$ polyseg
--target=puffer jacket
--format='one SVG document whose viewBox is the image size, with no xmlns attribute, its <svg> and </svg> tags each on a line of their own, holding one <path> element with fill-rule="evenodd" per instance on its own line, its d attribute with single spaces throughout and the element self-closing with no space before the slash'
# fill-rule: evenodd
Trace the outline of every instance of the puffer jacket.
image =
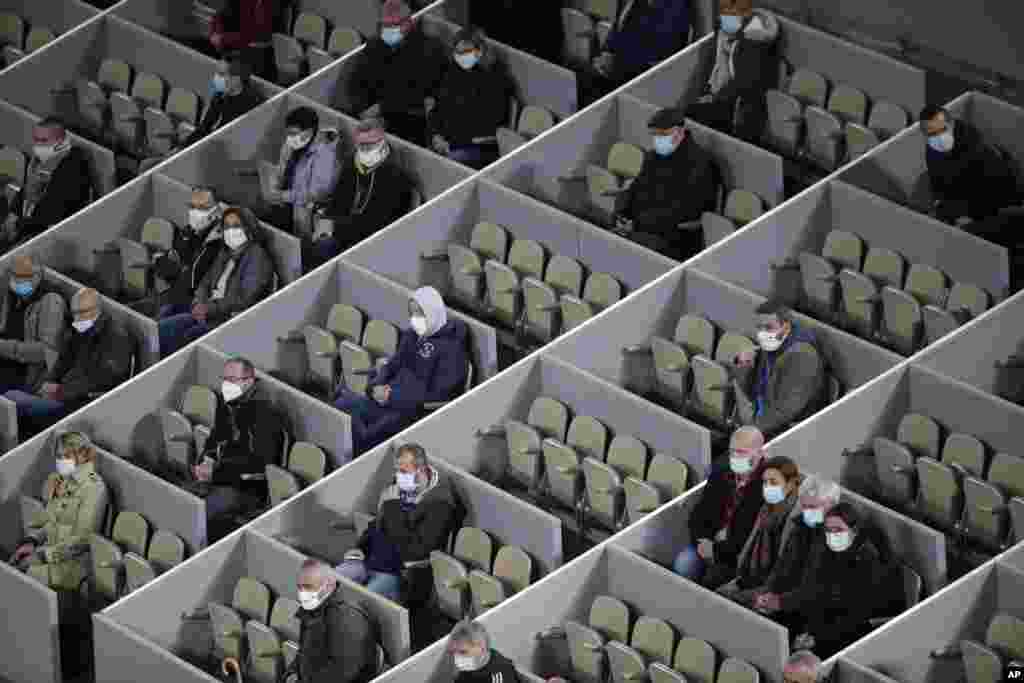
<svg viewBox="0 0 1024 683">
<path fill-rule="evenodd" d="M 246 212 L 245 229 L 249 239 L 236 253 L 226 248 L 222 249 L 196 289 L 192 304 L 208 304 L 208 319 L 214 326 L 247 309 L 271 293 L 276 269 L 265 245 L 266 239 L 261 227 L 250 212 Z M 228 278 L 224 296 L 216 301 L 210 299 L 225 269 L 231 260 L 235 260 L 235 266 Z"/>
<path fill-rule="evenodd" d="M 10 277 L 5 278 L 2 285 L 6 294 L 0 301 L 0 333 L 7 328 L 10 317 L 24 311 L 24 335 L 22 339 L 0 339 L 0 357 L 26 366 L 25 385 L 35 392 L 42 383 L 47 373 L 57 362 L 65 346 L 67 330 L 65 320 L 68 314 L 67 303 L 59 293 L 50 290 L 45 286 L 42 268 L 38 265 L 34 267 L 33 282 L 35 289 L 30 296 L 21 301 L 9 288 Z"/>
</svg>

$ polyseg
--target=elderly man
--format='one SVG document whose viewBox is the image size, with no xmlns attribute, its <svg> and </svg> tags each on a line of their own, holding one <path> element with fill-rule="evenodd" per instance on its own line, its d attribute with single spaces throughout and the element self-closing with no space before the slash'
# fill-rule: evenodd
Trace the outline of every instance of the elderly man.
<svg viewBox="0 0 1024 683">
<path fill-rule="evenodd" d="M 820 676 L 821 661 L 819 657 L 807 650 L 800 650 L 790 655 L 784 667 L 783 678 L 784 683 L 818 683 Z"/>
<path fill-rule="evenodd" d="M 518 675 L 514 663 L 492 648 L 489 633 L 481 623 L 468 619 L 457 622 L 450 635 L 448 649 L 452 656 L 453 666 L 456 673 L 455 683 L 518 683 Z"/>
<path fill-rule="evenodd" d="M 731 578 L 738 557 L 755 523 L 763 501 L 762 485 L 764 436 L 755 427 L 742 427 L 732 435 L 729 445 L 729 457 L 714 463 L 706 486 L 690 518 L 689 525 L 691 544 L 679 553 L 674 562 L 675 573 L 699 582 L 711 589 L 717 588 Z"/>
<path fill-rule="evenodd" d="M 30 434 L 39 431 L 82 406 L 97 395 L 113 388 L 129 377 L 137 343 L 102 308 L 98 293 L 93 289 L 82 289 L 74 295 L 71 302 L 73 335 L 35 393 L 14 389 L 4 395 L 17 405 L 20 431 Z"/>
<path fill-rule="evenodd" d="M 0 301 L 0 393 L 19 388 L 31 394 L 39 390 L 47 372 L 57 362 L 64 344 L 67 304 L 62 296 L 46 287 L 42 268 L 28 255 L 18 255 L 14 260 L 12 269 L 7 274 L 7 292 Z"/>
</svg>

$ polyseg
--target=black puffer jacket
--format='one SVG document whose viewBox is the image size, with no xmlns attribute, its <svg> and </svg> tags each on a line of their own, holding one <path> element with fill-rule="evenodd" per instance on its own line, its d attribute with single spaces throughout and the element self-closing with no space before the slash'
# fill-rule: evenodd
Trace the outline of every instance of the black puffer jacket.
<svg viewBox="0 0 1024 683">
<path fill-rule="evenodd" d="M 510 98 L 514 93 L 514 87 L 503 66 L 499 62 L 484 67 L 481 63 L 468 71 L 450 62 L 439 89 L 436 109 L 431 113 L 430 120 L 432 132 L 441 136 L 454 147 L 472 144 L 474 138 L 494 137 L 497 129 L 508 123 Z"/>
<path fill-rule="evenodd" d="M 71 332 L 66 346 L 57 362 L 48 374 L 46 381 L 62 384 L 65 404 L 79 405 L 90 400 L 89 393 L 108 391 L 129 378 L 132 358 L 137 348 L 136 340 L 105 313 L 101 313 L 93 327 L 85 333 Z"/>
<path fill-rule="evenodd" d="M 422 33 L 416 26 L 408 33 L 397 47 L 390 47 L 378 37 L 370 41 L 361 54 L 350 86 L 352 96 L 359 101 L 357 114 L 367 107 L 379 103 L 385 120 L 388 114 L 405 114 L 422 111 L 425 97 L 435 95 L 445 69 L 447 59 L 445 50 L 439 41 Z"/>
<path fill-rule="evenodd" d="M 376 675 L 376 661 L 377 631 L 368 614 L 360 607 L 344 601 L 337 590 L 316 610 L 308 611 L 301 609 L 296 613 L 300 621 L 300 632 L 299 653 L 292 670 L 297 673 L 299 683 L 366 683 Z"/>
<path fill-rule="evenodd" d="M 155 263 L 156 275 L 172 284 L 166 295 L 166 303 L 184 305 L 189 305 L 192 301 L 194 293 L 216 259 L 225 248 L 221 235 L 222 226 L 219 221 L 200 234 L 189 228 L 176 228 L 173 244 L 173 253 L 162 255 Z"/>
</svg>

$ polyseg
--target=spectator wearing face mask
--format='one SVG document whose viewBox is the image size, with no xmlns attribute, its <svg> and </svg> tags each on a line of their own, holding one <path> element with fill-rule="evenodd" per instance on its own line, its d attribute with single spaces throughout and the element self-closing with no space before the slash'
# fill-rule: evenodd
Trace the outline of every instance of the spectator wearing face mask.
<svg viewBox="0 0 1024 683">
<path fill-rule="evenodd" d="M 485 627 L 477 621 L 465 619 L 456 624 L 449 637 L 448 649 L 451 655 L 455 674 L 454 683 L 518 683 L 519 677 L 513 662 L 491 647 L 491 639 Z"/>
<path fill-rule="evenodd" d="M 920 113 L 920 128 L 926 139 L 926 163 L 937 216 L 946 222 L 955 223 L 961 217 L 980 220 L 994 216 L 1003 208 L 1017 202 L 1020 198 L 1013 170 L 996 148 L 986 142 L 977 128 L 963 120 L 953 118 L 945 109 L 929 104 Z"/>
<path fill-rule="evenodd" d="M 7 275 L 8 285 L 0 303 L 0 394 L 17 388 L 33 395 L 40 389 L 48 371 L 57 362 L 63 348 L 66 334 L 65 321 L 67 314 L 67 304 L 62 296 L 45 286 L 43 270 L 27 254 L 14 257 L 13 266 Z"/>
<path fill-rule="evenodd" d="M 791 528 L 786 532 L 779 556 L 771 572 L 761 586 L 755 587 L 744 603 L 762 613 L 770 616 L 779 612 L 784 604 L 788 604 L 803 582 L 807 567 L 821 561 L 814 555 L 827 550 L 824 540 L 824 519 L 830 509 L 839 503 L 841 492 L 839 484 L 809 474 L 800 486 L 799 503 L 795 509 L 800 515 L 790 515 L 788 523 Z"/>
<path fill-rule="evenodd" d="M 72 332 L 59 357 L 48 371 L 38 389 L 33 393 L 17 389 L 6 392 L 4 396 L 15 403 L 17 407 L 20 435 L 27 436 L 36 433 L 87 403 L 91 394 L 108 391 L 128 378 L 135 351 L 135 341 L 106 313 L 102 311 L 98 293 L 93 289 L 84 289 L 77 292 L 71 299 Z"/>
<path fill-rule="evenodd" d="M 333 194 L 323 211 L 323 217 L 331 226 L 331 233 L 319 233 L 318 223 L 314 223 L 313 243 L 309 258 L 302 258 L 307 270 L 312 270 L 397 220 L 411 209 L 414 183 L 393 158 L 384 122 L 378 119 L 367 119 L 356 124 L 354 132 L 355 153 L 351 163 L 343 166 Z"/>
<path fill-rule="evenodd" d="M 426 146 L 427 115 L 432 106 L 447 63 L 446 51 L 439 41 L 424 34 L 413 20 L 409 6 L 401 0 L 386 0 L 382 6 L 379 37 L 370 41 L 359 56 L 352 81 L 351 94 L 360 104 L 354 113 L 363 118 L 384 117 L 392 133 L 417 145 Z"/>
<path fill-rule="evenodd" d="M 190 312 L 195 291 L 221 252 L 225 249 L 221 223 L 222 208 L 217 203 L 215 194 L 211 188 L 196 187 L 192 191 L 186 215 L 185 227 L 175 229 L 172 251 L 157 258 L 155 262 L 155 273 L 170 284 L 169 290 L 164 294 L 159 312 L 160 319 Z"/>
<path fill-rule="evenodd" d="M 496 138 L 497 128 L 508 124 L 510 99 L 514 94 L 514 85 L 502 65 L 494 59 L 483 33 L 475 29 L 462 29 L 453 40 L 452 58 L 455 65 L 449 66 L 438 91 L 436 107 L 430 114 L 429 122 L 432 133 L 432 146 L 437 153 L 475 169 L 479 170 L 496 160 L 499 155 Z"/>
<path fill-rule="evenodd" d="M 315 111 L 307 107 L 299 107 L 289 113 L 285 121 L 285 139 L 281 148 L 279 166 L 280 172 L 276 194 L 271 197 L 272 201 L 287 208 L 285 212 L 273 222 L 280 227 L 289 228 L 304 242 L 309 242 L 312 230 L 312 213 L 315 206 L 328 200 L 338 181 L 339 169 L 336 134 L 325 130 L 321 134 L 318 117 Z"/>
<path fill-rule="evenodd" d="M 275 21 L 281 4 L 279 0 L 229 0 L 222 11 L 215 15 L 211 27 L 209 38 L 211 44 L 219 53 L 238 52 L 257 76 L 273 82 L 277 78 L 277 72 L 272 42 Z"/>
<path fill-rule="evenodd" d="M 60 222 L 85 207 L 92 200 L 93 190 L 91 165 L 85 151 L 73 145 L 65 126 L 58 118 L 47 117 L 35 125 L 32 132 L 33 154 L 27 169 L 25 186 L 8 208 L 8 213 L 4 221 L 2 238 L 8 247 L 18 241 L 35 236 Z"/>
<path fill-rule="evenodd" d="M 690 109 L 690 118 L 727 134 L 733 135 L 753 144 L 758 144 L 767 121 L 766 91 L 778 86 L 778 43 L 781 29 L 778 20 L 769 10 L 753 7 L 753 0 L 719 0 L 719 27 L 716 33 L 715 60 L 702 97 Z"/>
<path fill-rule="evenodd" d="M 820 408 L 824 397 L 825 385 L 825 365 L 814 333 L 797 325 L 788 308 L 778 301 L 771 300 L 756 308 L 758 351 L 741 352 L 734 360 L 734 388 L 741 403 L 739 412 L 741 421 L 755 426 L 770 439 Z"/>
<path fill-rule="evenodd" d="M 191 145 L 221 127 L 254 109 L 263 102 L 263 98 L 252 85 L 250 77 L 251 73 L 249 65 L 239 57 L 232 57 L 218 63 L 215 73 L 211 80 L 209 103 L 200 123 L 182 145 L 182 147 Z"/>
<path fill-rule="evenodd" d="M 640 174 L 619 199 L 615 220 L 615 232 L 677 260 L 685 260 L 703 248 L 702 233 L 698 230 L 680 231 L 680 223 L 698 220 L 705 210 L 713 210 L 718 191 L 717 170 L 712 156 L 694 140 L 686 128 L 684 110 L 676 108 L 659 110 L 647 123 L 653 139 L 653 151 L 646 156 Z"/>
<path fill-rule="evenodd" d="M 579 104 L 582 108 L 646 71 L 685 47 L 690 32 L 690 4 L 688 0 L 625 0 L 618 4 L 618 11 L 603 50 L 578 77 L 579 89 Z"/>
<path fill-rule="evenodd" d="M 199 490 L 204 497 L 207 516 L 207 534 L 211 544 L 233 530 L 233 516 L 264 506 L 268 497 L 265 475 L 266 464 L 280 464 L 287 432 L 286 425 L 260 384 L 251 361 L 243 358 L 231 358 L 225 364 L 214 426 L 206 442 L 205 449 L 191 469 L 192 478 L 202 485 Z"/>
<path fill-rule="evenodd" d="M 728 459 L 714 462 L 708 482 L 689 520 L 691 544 L 677 555 L 673 567 L 677 574 L 701 583 L 714 590 L 731 578 L 735 570 L 736 561 L 756 521 L 764 499 L 762 479 L 764 470 L 763 457 L 764 437 L 755 427 L 741 427 L 730 438 Z"/>
<path fill-rule="evenodd" d="M 402 572 L 410 563 L 417 563 L 429 558 L 431 551 L 443 549 L 454 524 L 456 504 L 450 481 L 438 470 L 430 466 L 425 451 L 420 445 L 409 443 L 398 448 L 395 462 L 396 470 L 395 483 L 387 487 L 380 496 L 376 518 L 351 551 L 345 554 L 345 562 L 336 569 L 341 575 L 363 584 L 371 591 L 398 603 L 403 597 Z M 426 595 L 417 594 L 420 582 L 414 582 L 417 589 L 405 592 L 410 603 L 415 604 L 427 599 L 432 582 L 423 582 Z"/>
<path fill-rule="evenodd" d="M 813 653 L 807 650 L 800 650 L 791 654 L 787 660 L 783 670 L 783 683 L 820 683 L 821 659 Z"/>
<path fill-rule="evenodd" d="M 464 389 L 468 368 L 468 329 L 462 321 L 448 319 L 446 307 L 440 294 L 432 286 L 415 290 L 409 303 L 410 329 L 402 330 L 397 351 L 381 368 L 373 371 L 364 396 L 342 387 L 334 406 L 351 416 L 354 447 L 357 455 L 410 425 L 419 415 L 425 402 L 451 400 Z"/>
<path fill-rule="evenodd" d="M 222 220 L 224 249 L 218 254 L 195 290 L 191 311 L 162 319 L 159 323 L 161 354 L 166 357 L 235 315 L 247 309 L 271 293 L 275 275 L 273 263 L 264 244 L 265 237 L 254 215 L 248 209 L 233 207 L 224 211 Z"/>
</svg>

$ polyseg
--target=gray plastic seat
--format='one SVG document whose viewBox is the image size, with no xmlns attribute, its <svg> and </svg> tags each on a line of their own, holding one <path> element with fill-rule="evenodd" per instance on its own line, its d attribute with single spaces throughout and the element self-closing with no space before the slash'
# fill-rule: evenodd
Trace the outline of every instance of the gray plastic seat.
<svg viewBox="0 0 1024 683">
<path fill-rule="evenodd" d="M 864 261 L 863 273 L 877 283 L 881 285 L 887 285 L 897 288 L 902 288 L 905 280 L 906 262 L 901 254 L 893 250 L 880 247 L 871 247 L 868 251 Z"/>
<path fill-rule="evenodd" d="M 810 106 L 825 107 L 828 91 L 828 84 L 823 75 L 811 70 L 802 68 L 796 70 L 791 76 L 788 82 L 787 92 L 799 101 L 803 106 Z"/>
<path fill-rule="evenodd" d="M 689 409 L 695 415 L 720 426 L 724 424 L 731 413 L 733 399 L 729 375 L 726 369 L 720 364 L 701 355 L 692 358 L 693 385 L 690 395 Z"/>
<path fill-rule="evenodd" d="M 570 509 L 575 509 L 580 500 L 582 477 L 582 459 L 574 448 L 555 439 L 543 439 L 542 450 L 546 475 L 547 493 L 558 503 Z"/>
<path fill-rule="evenodd" d="M 846 84 L 839 84 L 833 90 L 828 101 L 828 111 L 836 116 L 845 123 L 865 124 L 867 118 L 868 100 L 863 91 Z"/>
<path fill-rule="evenodd" d="M 562 7 L 561 13 L 564 35 L 563 53 L 567 63 L 582 66 L 588 65 L 593 55 L 593 40 L 595 32 L 595 27 L 593 19 L 577 9 L 570 7 Z"/>
<path fill-rule="evenodd" d="M 181 538 L 172 532 L 160 529 L 154 533 L 145 558 L 131 551 L 125 555 L 126 583 L 127 592 L 133 591 L 184 561 L 185 551 L 184 543 Z"/>
<path fill-rule="evenodd" d="M 716 337 L 716 331 L 714 325 L 701 315 L 684 314 L 677 323 L 674 338 L 676 342 L 692 356 L 701 354 L 711 358 L 714 352 Z"/>
<path fill-rule="evenodd" d="M 922 305 L 929 305 L 944 306 L 949 293 L 946 287 L 947 278 L 941 270 L 926 264 L 914 263 L 909 269 L 904 287 L 905 291 L 912 296 Z"/>
<path fill-rule="evenodd" d="M 676 671 L 670 667 L 656 662 L 649 664 L 647 675 L 651 683 L 687 683 L 686 679 L 680 672 Z"/>
<path fill-rule="evenodd" d="M 5 183 L 12 183 L 20 187 L 24 187 L 27 162 L 24 153 L 14 147 L 5 145 L 0 147 L 0 179 Z"/>
<path fill-rule="evenodd" d="M 926 339 L 930 343 L 936 341 L 958 327 L 962 321 L 970 320 L 984 313 L 989 308 L 989 298 L 985 290 L 972 284 L 958 282 L 953 284 L 944 306 L 926 305 L 923 310 L 923 315 Z"/>
<path fill-rule="evenodd" d="M 739 188 L 735 188 L 728 193 L 723 211 L 725 217 L 740 227 L 744 226 L 760 217 L 764 212 L 764 204 L 761 198 L 755 193 Z"/>
<path fill-rule="evenodd" d="M 844 268 L 860 272 L 864 259 L 865 246 L 862 238 L 855 233 L 841 230 L 831 230 L 826 236 L 821 255 L 838 268 Z"/>
<path fill-rule="evenodd" d="M 579 296 L 583 281 L 583 268 L 575 259 L 556 254 L 552 258 L 546 269 L 543 281 L 533 277 L 523 278 L 524 330 L 530 336 L 543 342 L 548 342 L 558 334 L 559 326 L 558 315 L 561 309 L 560 300 L 563 295 Z"/>
<path fill-rule="evenodd" d="M 671 665 L 676 643 L 676 635 L 672 626 L 662 619 L 652 617 L 642 616 L 637 619 L 633 629 L 631 645 L 647 662 L 657 662 L 667 666 Z"/>
<path fill-rule="evenodd" d="M 839 274 L 840 293 L 839 304 L 839 310 L 843 324 L 865 339 L 871 339 L 874 335 L 878 326 L 878 313 L 881 296 L 876 282 L 870 277 L 862 273 L 847 269 L 843 269 Z"/>
<path fill-rule="evenodd" d="M 434 581 L 435 595 L 439 609 L 450 618 L 458 620 L 464 617 L 469 585 L 469 572 L 464 563 L 456 558 L 441 551 L 435 550 L 430 553 L 430 564 Z"/>
<path fill-rule="evenodd" d="M 718 675 L 717 683 L 760 683 L 760 674 L 757 669 L 747 662 L 733 657 L 729 657 L 724 660 Z"/>
<path fill-rule="evenodd" d="M 964 502 L 962 519 L 959 528 L 969 540 L 992 551 L 1000 551 L 1003 547 L 1007 532 L 1007 499 L 1005 493 L 998 487 L 986 481 L 973 477 L 967 477 L 963 483 Z"/>
<path fill-rule="evenodd" d="M 808 106 L 804 112 L 804 117 L 806 132 L 804 149 L 807 156 L 814 162 L 826 170 L 831 171 L 838 167 L 842 159 L 841 154 L 841 144 L 844 138 L 843 125 L 839 118 L 833 114 L 817 106 Z"/>
<path fill-rule="evenodd" d="M 984 444 L 974 436 L 962 433 L 952 433 L 947 437 L 943 446 L 941 463 L 958 469 L 965 474 L 980 477 L 984 477 L 986 460 L 986 452 Z"/>
<path fill-rule="evenodd" d="M 737 227 L 735 223 L 726 217 L 710 211 L 704 211 L 701 216 L 701 228 L 703 233 L 705 249 L 726 238 L 736 231 Z"/>
<path fill-rule="evenodd" d="M 690 359 L 688 354 L 676 343 L 660 337 L 652 337 L 651 342 L 651 348 L 655 372 L 653 389 L 656 395 L 669 406 L 677 410 L 682 410 L 686 404 L 689 392 L 690 374 Z"/>
<path fill-rule="evenodd" d="M 212 429 L 215 423 L 218 403 L 216 394 L 210 388 L 200 385 L 192 385 L 184 392 L 180 411 L 191 423 L 203 425 Z"/>
<path fill-rule="evenodd" d="M 827 321 L 833 318 L 835 314 L 837 286 L 839 278 L 835 265 L 825 258 L 810 252 L 801 252 L 798 258 L 799 263 L 804 304 L 812 314 Z"/>
<path fill-rule="evenodd" d="M 885 101 L 876 101 L 873 105 L 867 126 L 880 137 L 881 141 L 887 139 L 906 128 L 908 124 L 908 116 L 906 111 L 898 105 Z"/>
<path fill-rule="evenodd" d="M 847 162 L 855 160 L 865 155 L 880 144 L 880 140 L 878 134 L 869 127 L 859 124 L 850 122 L 844 126 L 846 158 Z"/>
<path fill-rule="evenodd" d="M 975 641 L 965 640 L 961 642 L 961 649 L 963 653 L 964 667 L 968 683 L 999 683 L 1004 680 L 1003 674 L 1005 663 L 1012 660 L 1024 661 L 1024 620 L 1005 613 L 996 613 L 987 628 L 984 645 Z"/>
<path fill-rule="evenodd" d="M 673 664 L 673 668 L 682 674 L 688 683 L 715 683 L 716 659 L 716 654 L 712 646 L 704 640 L 692 637 L 683 637 L 677 646 Z"/>
<path fill-rule="evenodd" d="M 123 550 L 111 540 L 99 534 L 92 534 L 89 540 L 89 556 L 92 567 L 91 585 L 96 594 L 105 601 L 109 603 L 115 601 L 121 597 L 123 582 Z"/>
<path fill-rule="evenodd" d="M 898 426 L 896 440 L 907 447 L 915 457 L 928 457 L 939 461 L 942 443 L 942 429 L 938 422 L 928 416 L 917 413 L 907 413 L 902 417 Z"/>
<path fill-rule="evenodd" d="M 525 423 L 511 420 L 506 423 L 506 435 L 509 455 L 508 472 L 511 477 L 532 490 L 536 490 L 539 485 L 542 474 L 542 440 L 549 437 L 564 443 L 569 420 L 568 408 L 557 400 L 542 396 L 533 401 Z"/>
<path fill-rule="evenodd" d="M 111 125 L 109 130 L 117 144 L 129 150 L 139 150 L 142 142 L 145 138 L 144 133 L 144 124 L 145 120 L 141 103 L 128 94 L 121 92 L 114 92 L 109 95 L 108 101 L 111 117 Z"/>
<path fill-rule="evenodd" d="M 456 243 L 447 244 L 447 251 L 452 288 L 452 292 L 456 300 L 472 310 L 480 309 L 483 303 L 484 263 L 480 255 L 472 249 Z"/>
<path fill-rule="evenodd" d="M 608 465 L 616 469 L 622 477 L 635 477 L 641 480 L 645 478 L 647 469 L 647 447 L 645 443 L 633 436 L 621 434 L 615 437 L 610 444 L 606 461 Z"/>
<path fill-rule="evenodd" d="M 590 164 L 584 170 L 590 204 L 598 214 L 599 221 L 603 224 L 607 224 L 614 213 L 616 204 L 616 197 L 607 193 L 617 193 L 624 189 L 640 174 L 644 161 L 644 152 L 637 146 L 624 142 L 616 142 L 612 146 L 608 154 L 606 167 Z"/>
<path fill-rule="evenodd" d="M 306 64 L 306 55 L 303 47 L 297 39 L 290 35 L 274 32 L 272 36 L 272 43 L 279 79 L 286 84 L 290 84 L 300 79 Z"/>
<path fill-rule="evenodd" d="M 647 667 L 644 657 L 632 647 L 618 641 L 611 641 L 605 647 L 607 655 L 611 683 L 629 683 L 645 678 Z"/>
<path fill-rule="evenodd" d="M 769 145 L 789 156 L 796 156 L 802 142 L 803 128 L 802 105 L 794 95 L 777 90 L 771 89 L 766 92 L 766 102 L 768 115 L 765 136 Z"/>
<path fill-rule="evenodd" d="M 963 496 L 958 475 L 950 466 L 925 457 L 917 459 L 915 464 L 919 490 L 917 504 L 918 513 L 932 525 L 947 531 L 951 530 L 958 524 L 961 517 Z"/>
<path fill-rule="evenodd" d="M 585 501 L 584 511 L 588 519 L 596 521 L 607 529 L 616 531 L 622 512 L 622 477 L 615 468 L 605 463 L 592 458 L 586 458 L 583 462 Z"/>
<path fill-rule="evenodd" d="M 363 44 L 363 39 L 360 33 L 356 29 L 345 26 L 338 26 L 333 29 L 327 43 L 327 52 L 333 57 L 341 57 L 355 50 Z"/>
<path fill-rule="evenodd" d="M 907 292 L 887 285 L 881 290 L 882 314 L 881 332 L 884 340 L 902 355 L 909 356 L 918 350 L 923 324 L 921 304 L 914 296 Z"/>
<path fill-rule="evenodd" d="M 164 442 L 164 460 L 169 469 L 183 473 L 187 472 L 192 459 L 194 441 L 193 436 L 193 425 L 185 416 L 176 411 L 162 411 L 160 415 Z"/>
<path fill-rule="evenodd" d="M 655 487 L 661 495 L 662 499 L 666 501 L 674 499 L 681 495 L 687 490 L 688 482 L 688 468 L 686 463 L 674 457 L 659 453 L 655 453 L 648 467 L 646 482 Z"/>
<path fill-rule="evenodd" d="M 300 607 L 295 600 L 279 596 L 275 601 L 270 615 L 269 626 L 275 630 L 283 639 L 299 641 L 301 625 L 298 615 Z"/>
<path fill-rule="evenodd" d="M 248 660 L 245 672 L 245 680 L 257 683 L 278 683 L 283 669 L 283 656 L 280 636 L 269 626 L 253 620 L 245 623 L 245 628 L 248 647 Z"/>
<path fill-rule="evenodd" d="M 21 17 L 12 12 L 0 12 L 0 44 L 7 45 L 11 45 L 21 49 L 24 45 L 25 31 L 25 22 Z"/>
<path fill-rule="evenodd" d="M 504 601 L 507 597 L 515 594 L 529 586 L 532 574 L 532 558 L 520 548 L 516 546 L 504 546 L 499 549 L 494 561 L 493 574 L 488 574 L 479 570 L 470 571 L 469 582 L 474 613 L 478 615 Z"/>
<path fill-rule="evenodd" d="M 491 222 L 481 221 L 474 226 L 471 235 L 469 247 L 485 259 L 491 259 L 501 262 L 505 262 L 508 253 L 510 238 L 508 231 L 501 226 Z"/>
<path fill-rule="evenodd" d="M 462 527 L 456 535 L 453 552 L 453 556 L 461 561 L 469 568 L 482 570 L 486 572 L 491 572 L 493 554 L 494 554 L 493 540 L 484 530 L 474 527 Z"/>
<path fill-rule="evenodd" d="M 908 507 L 915 497 L 916 485 L 915 458 L 909 448 L 900 443 L 884 437 L 876 437 L 872 440 L 876 477 L 880 487 L 879 495 L 892 505 L 899 507 Z"/>
<path fill-rule="evenodd" d="M 581 299 L 567 294 L 560 299 L 562 319 L 562 329 L 566 332 L 578 326 L 597 313 L 619 301 L 623 293 L 622 284 L 613 276 L 607 273 L 593 272 L 586 278 Z"/>
</svg>

